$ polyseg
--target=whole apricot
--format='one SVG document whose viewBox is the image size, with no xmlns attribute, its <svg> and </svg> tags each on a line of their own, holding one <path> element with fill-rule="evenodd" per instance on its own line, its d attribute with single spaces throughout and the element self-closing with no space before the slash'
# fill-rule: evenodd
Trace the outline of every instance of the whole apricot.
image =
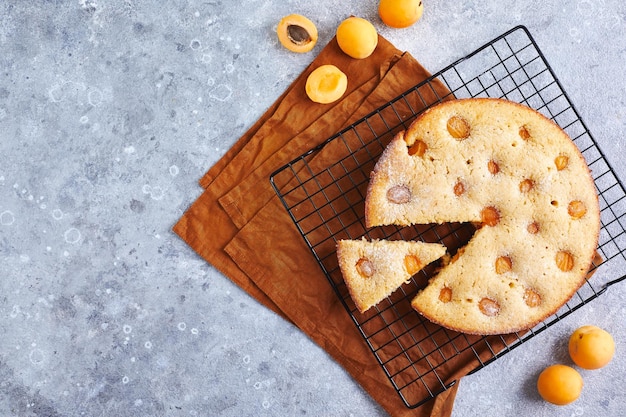
<svg viewBox="0 0 626 417">
<path fill-rule="evenodd" d="M 375 51 L 378 41 L 378 34 L 372 23 L 365 19 L 359 17 L 351 16 L 340 23 L 336 32 L 336 39 L 341 50 L 349 56 L 356 59 L 363 59 L 368 57 Z"/>
<path fill-rule="evenodd" d="M 560 364 L 556 364 L 546 367 L 540 374 L 537 381 L 537 388 L 540 395 L 544 400 L 556 405 L 565 405 L 574 401 L 580 396 L 583 386 L 583 380 L 581 375 L 574 368 Z"/>
<path fill-rule="evenodd" d="M 380 0 L 378 10 L 381 20 L 388 26 L 395 28 L 405 28 L 414 24 L 422 17 L 423 11 L 423 5 L 422 0 Z"/>
<path fill-rule="evenodd" d="M 585 325 L 575 330 L 569 338 L 568 348 L 570 356 L 574 363 L 582 368 L 591 370 L 602 368 L 610 362 L 615 352 L 615 343 L 610 333 L 596 326 L 590 325 Z"/>
<path fill-rule="evenodd" d="M 282 18 L 278 24 L 277 29 L 277 33 L 280 43 L 286 48 L 293 52 L 302 53 L 308 52 L 313 49 L 318 39 L 318 32 L 314 23 L 304 16 L 297 14 L 291 14 Z"/>
<path fill-rule="evenodd" d="M 307 78 L 305 88 L 307 96 L 314 102 L 324 104 L 332 103 L 342 97 L 347 88 L 347 76 L 334 65 L 327 64 L 320 66 L 311 72 Z"/>
</svg>

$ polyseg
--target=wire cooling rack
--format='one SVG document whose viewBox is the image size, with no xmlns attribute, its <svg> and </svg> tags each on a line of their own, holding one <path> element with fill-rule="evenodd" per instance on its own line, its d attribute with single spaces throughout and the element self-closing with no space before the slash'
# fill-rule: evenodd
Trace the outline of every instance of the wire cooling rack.
<svg viewBox="0 0 626 417">
<path fill-rule="evenodd" d="M 272 174 L 271 183 L 305 241 L 366 342 L 407 407 L 417 407 L 454 385 L 460 375 L 477 371 L 546 329 L 600 295 L 610 286 L 624 279 L 623 273 L 626 269 L 626 192 L 595 142 L 527 29 L 519 25 L 437 73 L 359 121 L 334 135 L 321 145 L 300 156 Z M 526 332 L 496 336 L 472 336 L 451 331 L 433 324 L 411 309 L 409 302 L 435 271 L 432 265 L 420 272 L 384 301 L 363 314 L 359 313 L 350 297 L 337 264 L 335 246 L 338 239 L 401 239 L 443 243 L 451 254 L 467 243 L 475 230 L 471 224 L 424 225 L 411 227 L 386 226 L 369 229 L 364 226 L 364 203 L 369 174 L 386 145 L 397 132 L 404 129 L 427 107 L 448 98 L 497 97 L 525 104 L 537 110 L 560 125 L 578 146 L 592 171 L 600 200 L 602 226 L 596 259 L 586 282 L 569 302 L 553 316 Z"/>
</svg>

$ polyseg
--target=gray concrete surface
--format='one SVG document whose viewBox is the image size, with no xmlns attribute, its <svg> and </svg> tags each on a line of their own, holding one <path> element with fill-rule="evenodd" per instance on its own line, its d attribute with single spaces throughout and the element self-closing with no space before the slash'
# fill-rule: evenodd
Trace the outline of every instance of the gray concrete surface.
<svg viewBox="0 0 626 417">
<path fill-rule="evenodd" d="M 425 17 L 412 28 L 397 31 L 384 27 L 377 17 L 375 1 L 263 1 L 6 0 L 0 5 L 0 416 L 382 416 L 386 414 L 338 365 L 299 331 L 264 308 L 201 259 L 169 230 L 200 193 L 197 180 L 284 90 L 331 37 L 340 20 L 352 14 L 370 19 L 384 36 L 434 72 L 515 25 L 526 24 L 621 180 L 626 180 L 626 5 L 622 0 L 425 2 Z M 617 416 L 626 414 L 626 329 L 624 325 L 626 284 L 622 283 L 579 311 L 481 371 L 462 380 L 453 416 Z M 567 360 L 564 350 L 566 336 L 575 328 L 588 322 L 609 329 L 618 343 L 614 361 L 603 370 L 582 372 L 586 383 L 582 397 L 572 405 L 557 408 L 540 401 L 533 386 L 537 374 L 546 364 Z M 274 27 L 282 15 L 301 12 L 317 22 L 321 41 L 311 54 L 292 54 L 278 45 Z"/>
</svg>

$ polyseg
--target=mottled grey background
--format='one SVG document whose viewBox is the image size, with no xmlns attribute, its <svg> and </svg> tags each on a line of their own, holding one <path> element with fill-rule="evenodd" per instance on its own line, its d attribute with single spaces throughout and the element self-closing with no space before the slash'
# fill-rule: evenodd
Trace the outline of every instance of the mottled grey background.
<svg viewBox="0 0 626 417">
<path fill-rule="evenodd" d="M 526 1 L 425 1 L 424 19 L 409 30 L 386 29 L 378 19 L 375 1 L 221 1 L 74 0 L 4 1 L 0 3 L 0 416 L 379 416 L 386 415 L 348 375 L 305 335 L 264 308 L 201 259 L 169 230 L 200 193 L 197 181 L 284 90 L 332 36 L 339 21 L 352 14 L 370 19 L 384 36 L 435 72 L 517 24 L 526 24 L 620 178 L 626 179 L 625 149 L 626 103 L 626 5 L 622 0 Z M 592 303 L 487 368 L 462 380 L 453 416 L 582 416 L 621 416 L 626 406 L 626 329 L 624 325 L 626 284 L 619 284 Z M 580 401 L 561 409 L 540 401 L 533 386 L 539 370 L 556 361 L 569 361 L 564 350 L 567 335 L 575 328 L 591 322 L 611 330 L 618 344 L 615 360 L 604 370 L 583 372 L 586 386 Z M 300 55 L 288 52 L 277 43 L 275 27 L 281 16 L 294 12 L 304 14 L 317 23 L 321 39 L 312 53 Z"/>
</svg>

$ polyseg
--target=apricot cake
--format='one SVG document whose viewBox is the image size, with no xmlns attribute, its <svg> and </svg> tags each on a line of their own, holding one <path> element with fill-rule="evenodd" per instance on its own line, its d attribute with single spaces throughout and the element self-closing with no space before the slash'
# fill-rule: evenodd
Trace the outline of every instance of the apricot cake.
<svg viewBox="0 0 626 417">
<path fill-rule="evenodd" d="M 600 225 L 598 196 L 589 169 L 581 153 L 566 133 L 548 118 L 526 106 L 501 99 L 478 98 L 453 100 L 441 103 L 424 112 L 403 132 L 396 135 L 386 148 L 372 171 L 365 201 L 365 222 L 368 227 L 391 224 L 402 225 L 456 222 L 471 222 L 480 226 L 465 247 L 431 279 L 412 301 L 413 308 L 430 320 L 450 329 L 473 334 L 503 334 L 530 328 L 554 313 L 568 301 L 582 284 L 589 269 L 597 246 Z"/>
<path fill-rule="evenodd" d="M 427 265 L 443 256 L 447 252 L 444 245 L 433 243 L 426 243 L 418 241 L 401 241 L 375 240 L 369 241 L 362 239 L 360 240 L 341 240 L 337 242 L 337 254 L 339 266 L 351 297 L 359 311 L 363 313 L 389 295 Z"/>
</svg>

